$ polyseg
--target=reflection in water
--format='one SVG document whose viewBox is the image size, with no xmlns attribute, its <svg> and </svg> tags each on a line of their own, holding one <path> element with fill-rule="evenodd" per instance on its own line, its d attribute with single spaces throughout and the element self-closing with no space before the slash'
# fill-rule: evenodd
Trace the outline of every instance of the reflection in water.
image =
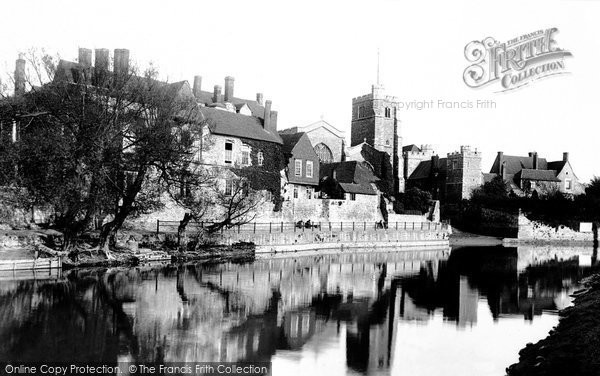
<svg viewBox="0 0 600 376">
<path fill-rule="evenodd" d="M 478 364 L 473 360 L 480 344 L 471 343 L 479 331 L 517 349 L 540 338 L 558 318 L 548 313 L 564 307 L 581 278 L 596 270 L 596 259 L 591 250 L 536 248 L 463 248 L 453 250 L 450 258 L 447 251 L 383 253 L 355 253 L 309 257 L 263 259 L 244 264 L 197 265 L 80 271 L 33 280 L 3 280 L 0 285 L 0 361 L 13 360 L 96 361 L 113 362 L 129 360 L 140 362 L 207 361 L 273 361 L 273 373 L 311 373 L 432 374 L 431 362 L 409 362 L 413 358 L 440 359 L 457 350 L 465 359 L 449 359 L 482 368 L 478 374 L 501 374 L 517 355 L 515 350 L 510 359 L 501 357 Z M 537 321 L 544 323 L 532 339 L 510 336 L 510 328 L 524 332 Z M 539 316 L 549 317 L 551 321 L 537 320 Z M 453 374 L 451 366 L 444 374 Z"/>
</svg>

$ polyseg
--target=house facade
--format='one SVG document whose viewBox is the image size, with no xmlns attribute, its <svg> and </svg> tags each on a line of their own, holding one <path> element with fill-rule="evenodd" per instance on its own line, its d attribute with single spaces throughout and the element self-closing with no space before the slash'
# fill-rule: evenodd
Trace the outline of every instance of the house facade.
<svg viewBox="0 0 600 376">
<path fill-rule="evenodd" d="M 315 190 L 319 183 L 320 163 L 319 158 L 313 147 L 307 134 L 303 132 L 279 135 L 283 141 L 283 148 L 284 159 L 287 163 L 284 172 L 285 181 L 282 185 L 282 196 L 285 201 L 294 200 L 310 200 L 316 198 Z"/>
<path fill-rule="evenodd" d="M 575 174 L 571 165 L 568 152 L 563 153 L 562 160 L 548 162 L 545 158 L 539 157 L 537 152 L 529 152 L 527 156 L 517 156 L 505 155 L 502 151 L 498 152 L 489 174 L 484 174 L 484 180 L 489 181 L 500 175 L 507 184 L 513 194 L 522 197 L 544 194 L 556 191 L 569 195 L 577 195 L 585 192 L 585 187 L 579 180 Z"/>
</svg>

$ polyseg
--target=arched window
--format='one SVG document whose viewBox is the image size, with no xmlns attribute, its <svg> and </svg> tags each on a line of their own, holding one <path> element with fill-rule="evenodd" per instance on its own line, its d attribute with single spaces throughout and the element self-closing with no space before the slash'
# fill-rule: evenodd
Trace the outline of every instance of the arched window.
<svg viewBox="0 0 600 376">
<path fill-rule="evenodd" d="M 317 154 L 321 163 L 332 163 L 333 161 L 333 155 L 331 151 L 328 146 L 323 143 L 318 143 L 314 148 L 314 149 Z"/>
</svg>

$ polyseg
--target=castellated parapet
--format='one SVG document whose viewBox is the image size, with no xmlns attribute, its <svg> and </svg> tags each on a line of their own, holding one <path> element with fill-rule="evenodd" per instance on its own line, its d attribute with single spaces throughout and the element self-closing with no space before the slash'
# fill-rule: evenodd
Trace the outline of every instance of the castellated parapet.
<svg viewBox="0 0 600 376">
<path fill-rule="evenodd" d="M 481 152 L 467 145 L 460 147 L 460 151 L 449 153 L 447 155 L 447 176 L 446 185 L 447 197 L 453 199 L 469 199 L 474 189 L 478 188 L 482 183 L 481 160 Z"/>
</svg>

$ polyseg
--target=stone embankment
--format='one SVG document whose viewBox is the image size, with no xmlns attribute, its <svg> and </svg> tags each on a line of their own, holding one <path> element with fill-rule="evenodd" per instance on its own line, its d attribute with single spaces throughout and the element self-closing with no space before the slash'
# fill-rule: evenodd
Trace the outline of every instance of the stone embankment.
<svg viewBox="0 0 600 376">
<path fill-rule="evenodd" d="M 551 226 L 535 221 L 528 219 L 523 213 L 519 213 L 518 218 L 518 234 L 516 239 L 505 239 L 505 244 L 512 245 L 515 243 L 552 243 L 575 244 L 586 244 L 593 245 L 595 238 L 595 234 L 591 231 L 586 232 L 576 231 L 566 226 L 562 225 L 555 227 Z"/>
</svg>

